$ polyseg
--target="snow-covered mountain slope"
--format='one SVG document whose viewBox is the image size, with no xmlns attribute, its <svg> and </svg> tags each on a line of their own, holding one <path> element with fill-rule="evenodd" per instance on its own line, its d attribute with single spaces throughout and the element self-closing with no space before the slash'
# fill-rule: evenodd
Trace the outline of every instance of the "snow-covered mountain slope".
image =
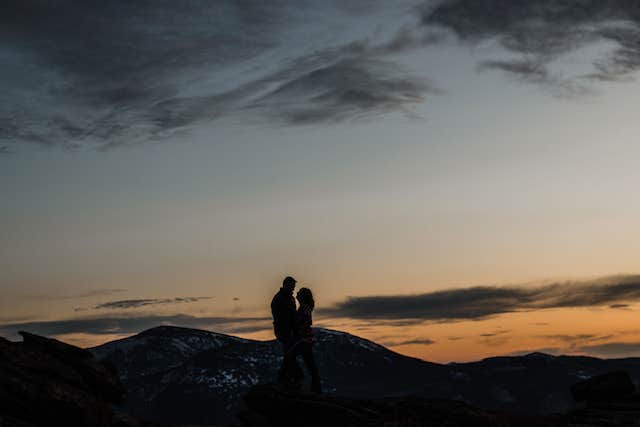
<svg viewBox="0 0 640 427">
<path fill-rule="evenodd" d="M 242 396 L 253 385 L 274 382 L 282 355 L 280 345 L 275 341 L 258 341 L 242 339 L 212 332 L 167 326 L 149 329 L 135 336 L 101 345 L 90 350 L 100 359 L 108 361 L 116 367 L 129 391 L 129 405 L 136 414 L 158 420 L 185 421 L 185 413 L 190 423 L 207 423 L 224 421 L 237 408 Z M 447 368 L 398 354 L 380 345 L 347 333 L 325 329 L 315 329 L 316 343 L 314 350 L 323 381 L 323 388 L 326 392 L 350 396 L 366 397 L 425 392 L 426 378 L 445 380 Z"/>
<path fill-rule="evenodd" d="M 136 335 L 104 344 L 90 349 L 93 354 L 100 359 L 107 359 L 116 366 L 122 379 L 126 380 L 131 375 L 135 377 L 140 376 L 151 375 L 180 365 L 190 358 L 202 351 L 221 348 L 234 343 L 243 343 L 248 341 L 240 338 L 214 332 L 170 326 L 160 326 L 142 332 Z"/>
<path fill-rule="evenodd" d="M 471 363 L 436 364 L 401 355 L 371 341 L 343 332 L 325 329 L 315 329 L 316 342 L 314 350 L 325 393 L 360 398 L 412 395 L 460 400 L 483 408 L 541 413 L 561 412 L 574 405 L 568 390 L 571 385 L 583 379 L 614 370 L 627 370 L 637 382 L 640 378 L 640 359 L 605 360 L 579 356 L 554 356 L 538 353 L 523 356 L 495 357 Z M 253 385 L 270 383 L 275 380 L 282 355 L 280 345 L 275 341 L 254 341 L 206 331 L 167 326 L 163 326 L 91 349 L 98 358 L 111 362 L 117 369 L 128 391 L 128 407 L 137 416 L 163 423 L 202 425 L 229 423 L 242 404 L 242 398 Z"/>
</svg>

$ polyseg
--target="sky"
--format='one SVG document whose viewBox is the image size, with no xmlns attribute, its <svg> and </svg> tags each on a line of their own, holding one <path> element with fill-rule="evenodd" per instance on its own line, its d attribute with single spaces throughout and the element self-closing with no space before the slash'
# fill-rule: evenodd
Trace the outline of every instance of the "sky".
<svg viewBox="0 0 640 427">
<path fill-rule="evenodd" d="M 637 108 L 640 62 L 640 9 L 635 0 L 451 0 L 253 1 L 63 1 L 9 0 L 0 5 L 0 292 L 0 335 L 15 340 L 19 329 L 54 337 L 81 346 L 92 346 L 162 324 L 200 328 L 257 339 L 272 339 L 269 302 L 286 274 L 315 291 L 315 325 L 349 332 L 381 343 L 398 352 L 436 362 L 476 360 L 488 356 L 538 351 L 606 357 L 640 356 L 640 331 L 636 321 L 640 304 L 640 200 L 635 195 L 640 181 Z"/>
</svg>

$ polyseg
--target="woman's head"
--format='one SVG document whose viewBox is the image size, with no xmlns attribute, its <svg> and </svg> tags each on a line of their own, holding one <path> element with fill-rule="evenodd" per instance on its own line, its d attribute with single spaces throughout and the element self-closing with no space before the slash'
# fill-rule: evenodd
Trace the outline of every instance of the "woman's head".
<svg viewBox="0 0 640 427">
<path fill-rule="evenodd" d="M 315 305 L 315 304 L 312 292 L 309 288 L 303 288 L 300 288 L 298 292 L 296 297 L 299 303 L 302 305 L 304 304 L 309 306 L 313 309 Z"/>
</svg>

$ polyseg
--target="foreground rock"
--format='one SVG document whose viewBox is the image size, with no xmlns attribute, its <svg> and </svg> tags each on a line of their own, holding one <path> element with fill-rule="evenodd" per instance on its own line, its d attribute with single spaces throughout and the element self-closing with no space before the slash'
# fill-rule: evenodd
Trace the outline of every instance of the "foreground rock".
<svg viewBox="0 0 640 427">
<path fill-rule="evenodd" d="M 343 426 L 362 426 L 399 427 L 410 426 L 485 427 L 506 427 L 511 425 L 507 416 L 474 408 L 461 402 L 439 399 L 426 399 L 415 397 L 373 399 L 367 400 L 350 399 L 306 393 L 293 393 L 281 391 L 276 386 L 259 386 L 253 388 L 245 398 L 248 410 L 239 414 L 243 427 L 299 426 L 312 427 Z"/>
<path fill-rule="evenodd" d="M 316 427 L 358 426 L 367 427 L 575 427 L 625 427 L 640 426 L 640 397 L 636 392 L 623 395 L 620 386 L 627 381 L 617 373 L 612 376 L 619 380 L 610 382 L 613 378 L 595 379 L 589 384 L 599 384 L 598 388 L 608 383 L 619 392 L 614 399 L 596 401 L 592 399 L 581 408 L 564 414 L 540 415 L 478 409 L 461 402 L 442 399 L 428 399 L 416 397 L 400 397 L 376 399 L 352 399 L 308 393 L 285 392 L 272 385 L 254 387 L 244 398 L 248 409 L 238 414 L 241 427 L 274 427 L 293 426 Z"/>
<path fill-rule="evenodd" d="M 0 337 L 0 426 L 43 426 L 62 425 L 75 426 L 128 427 L 141 426 L 138 422 L 114 409 L 114 405 L 122 402 L 125 392 L 114 369 L 97 361 L 90 352 L 58 341 L 22 332 L 23 342 L 12 342 Z"/>
</svg>

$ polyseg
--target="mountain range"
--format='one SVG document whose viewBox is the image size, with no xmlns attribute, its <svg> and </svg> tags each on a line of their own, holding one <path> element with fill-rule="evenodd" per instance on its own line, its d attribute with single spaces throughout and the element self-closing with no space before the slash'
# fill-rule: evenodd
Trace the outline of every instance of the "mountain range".
<svg viewBox="0 0 640 427">
<path fill-rule="evenodd" d="M 515 413 L 544 414 L 565 412 L 576 406 L 569 391 L 574 383 L 608 372 L 623 370 L 629 373 L 636 384 L 640 378 L 640 359 L 602 359 L 580 356 L 553 356 L 536 352 L 525 356 L 495 357 L 471 363 L 437 364 L 399 354 L 371 341 L 343 332 L 326 329 L 315 329 L 316 343 L 315 351 L 325 394 L 362 399 L 411 395 L 422 398 L 440 398 L 456 400 L 478 407 Z M 128 393 L 125 405 L 128 411 L 139 418 L 164 424 L 199 425 L 225 424 L 233 422 L 236 414 L 243 409 L 243 397 L 254 386 L 271 383 L 275 379 L 281 356 L 279 344 L 274 341 L 256 341 L 208 331 L 169 326 L 159 326 L 129 337 L 88 349 L 100 360 L 114 365 Z"/>
</svg>

